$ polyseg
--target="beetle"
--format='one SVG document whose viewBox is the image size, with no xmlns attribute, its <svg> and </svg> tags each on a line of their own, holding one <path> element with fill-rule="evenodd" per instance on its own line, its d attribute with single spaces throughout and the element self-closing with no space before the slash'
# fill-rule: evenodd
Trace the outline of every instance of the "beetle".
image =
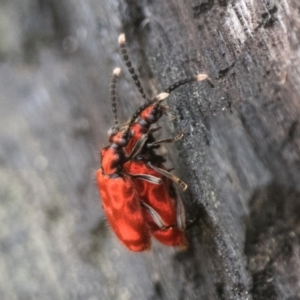
<svg viewBox="0 0 300 300">
<path fill-rule="evenodd" d="M 116 107 L 116 83 L 120 72 L 120 68 L 114 69 L 111 85 L 111 95 L 115 126 L 110 130 L 109 137 L 110 145 L 102 149 L 100 156 L 102 164 L 96 175 L 99 190 L 102 200 L 102 205 L 112 228 L 121 242 L 131 251 L 143 251 L 151 248 L 151 234 L 164 245 L 185 247 L 187 243 L 184 232 L 185 221 L 183 203 L 176 193 L 172 180 L 179 183 L 185 190 L 188 186 L 174 175 L 167 171 L 163 164 L 165 160 L 163 156 L 157 155 L 153 149 L 158 148 L 162 142 L 170 142 L 180 139 L 182 134 L 174 138 L 156 141 L 151 133 L 157 131 L 150 126 L 157 122 L 167 109 L 161 103 L 174 89 L 188 82 L 204 80 L 207 76 L 202 74 L 179 81 L 168 88 L 165 92 L 158 95 L 152 100 L 148 100 L 128 57 L 125 45 L 125 34 L 119 36 L 119 43 L 123 58 L 142 96 L 147 102 L 135 112 L 128 123 L 120 128 L 118 123 Z"/>
</svg>

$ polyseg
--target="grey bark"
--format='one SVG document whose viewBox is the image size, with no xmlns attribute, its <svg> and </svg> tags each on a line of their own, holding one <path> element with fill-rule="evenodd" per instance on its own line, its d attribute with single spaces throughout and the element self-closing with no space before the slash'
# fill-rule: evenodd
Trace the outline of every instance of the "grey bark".
<svg viewBox="0 0 300 300">
<path fill-rule="evenodd" d="M 299 115 L 300 78 L 299 73 L 300 6 L 297 0 L 266 1 L 228 0 L 168 1 L 63 1 L 25 0 L 21 1 L 2 1 L 0 13 L 0 83 L 1 87 L 0 132 L 0 299 L 285 299 L 293 300 L 300 299 L 299 274 L 300 138 Z M 122 66 L 123 74 L 119 87 L 120 93 L 119 114 L 122 121 L 128 119 L 142 101 L 118 55 L 117 36 L 124 31 L 131 57 L 148 95 L 154 95 L 178 80 L 200 72 L 209 74 L 212 84 L 206 82 L 189 84 L 172 93 L 167 103 L 174 118 L 166 118 L 160 123 L 164 128 L 162 137 L 184 132 L 184 139 L 169 147 L 167 156 L 175 167 L 175 172 L 190 185 L 183 197 L 188 220 L 195 220 L 187 230 L 189 249 L 184 252 L 154 243 L 152 252 L 139 254 L 128 252 L 116 239 L 106 224 L 95 183 L 94 172 L 99 166 L 99 150 L 108 143 L 106 133 L 113 121 L 109 97 L 109 81 L 113 67 Z"/>
</svg>

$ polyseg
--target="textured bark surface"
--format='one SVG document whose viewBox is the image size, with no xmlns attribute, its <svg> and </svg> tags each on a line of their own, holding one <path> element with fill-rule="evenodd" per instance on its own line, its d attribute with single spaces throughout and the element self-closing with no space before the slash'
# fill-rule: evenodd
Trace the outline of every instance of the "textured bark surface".
<svg viewBox="0 0 300 300">
<path fill-rule="evenodd" d="M 234 1 L 221 0 L 117 1 L 60 1 L 25 0 L 21 1 L 2 1 L 0 15 L 0 83 L 1 87 L 0 132 L 0 299 L 24 299 L 229 299 L 300 299 L 300 248 L 299 244 L 300 180 L 300 73 L 300 5 L 297 0 L 265 1 L 238 0 Z M 119 112 L 124 122 L 142 102 L 118 55 L 117 36 L 124 30 L 132 60 L 149 95 L 159 92 L 174 82 L 199 72 L 209 74 L 211 82 L 194 83 L 181 87 L 170 96 L 167 103 L 174 118 L 162 120 L 165 129 L 162 137 L 184 132 L 184 139 L 169 147 L 168 154 L 178 174 L 190 185 L 184 199 L 189 221 L 197 219 L 187 231 L 190 247 L 185 253 L 154 243 L 152 252 L 139 254 L 130 253 L 122 247 L 107 227 L 94 181 L 94 173 L 99 165 L 99 149 L 107 144 L 106 132 L 113 123 L 109 97 L 109 81 L 113 67 L 121 66 L 125 72 L 119 84 L 120 96 Z"/>
</svg>

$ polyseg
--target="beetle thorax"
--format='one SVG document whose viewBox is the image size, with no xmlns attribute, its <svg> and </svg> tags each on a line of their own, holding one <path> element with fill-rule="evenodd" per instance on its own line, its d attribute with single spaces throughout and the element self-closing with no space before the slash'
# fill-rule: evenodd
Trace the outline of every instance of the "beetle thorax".
<svg viewBox="0 0 300 300">
<path fill-rule="evenodd" d="M 148 107 L 144 110 L 142 112 L 140 115 L 141 120 L 143 120 L 148 123 L 151 124 L 156 123 L 161 117 L 166 110 L 166 109 L 164 106 L 155 104 Z"/>
</svg>

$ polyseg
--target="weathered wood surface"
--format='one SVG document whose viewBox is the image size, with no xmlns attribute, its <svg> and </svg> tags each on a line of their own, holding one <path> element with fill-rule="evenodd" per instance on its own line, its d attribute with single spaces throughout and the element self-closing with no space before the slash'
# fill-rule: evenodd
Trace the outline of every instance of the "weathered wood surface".
<svg viewBox="0 0 300 300">
<path fill-rule="evenodd" d="M 300 6 L 297 0 L 267 1 L 238 0 L 160 1 L 83 1 L 40 1 L 3 1 L 0 12 L 0 83 L 1 87 L 0 132 L 0 299 L 215 299 L 300 299 L 299 275 L 300 131 L 299 123 L 300 105 L 300 47 Z M 99 165 L 98 150 L 107 144 L 106 133 L 112 122 L 108 88 L 112 69 L 116 66 L 123 66 L 117 50 L 117 36 L 123 30 L 126 34 L 132 59 L 149 94 L 161 91 L 173 82 L 199 72 L 208 73 L 214 86 L 206 82 L 184 86 L 169 98 L 168 104 L 175 119 L 164 120 L 165 135 L 184 132 L 184 139 L 170 148 L 169 153 L 178 174 L 190 185 L 184 199 L 190 220 L 199 217 L 187 232 L 190 244 L 189 251 L 182 252 L 155 244 L 152 253 L 132 254 L 120 245 L 107 227 L 92 174 Z M 125 71 L 120 84 L 120 113 L 124 121 L 142 102 L 128 75 Z"/>
</svg>

